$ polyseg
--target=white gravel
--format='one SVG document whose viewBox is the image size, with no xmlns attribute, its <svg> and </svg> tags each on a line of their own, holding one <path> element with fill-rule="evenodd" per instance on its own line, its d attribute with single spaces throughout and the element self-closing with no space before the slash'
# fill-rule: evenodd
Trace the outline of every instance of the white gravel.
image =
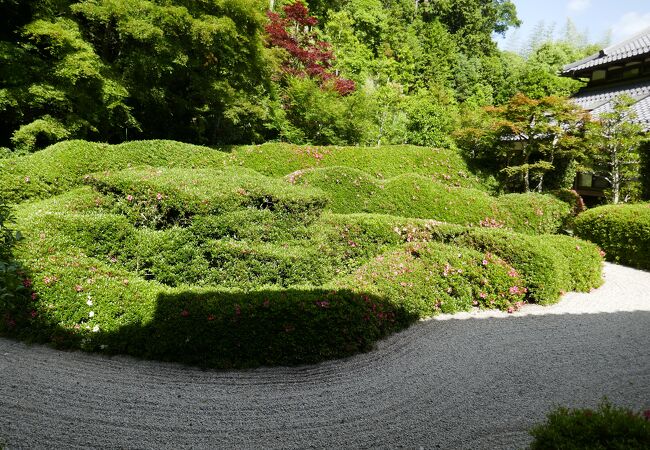
<svg viewBox="0 0 650 450">
<path fill-rule="evenodd" d="M 650 273 L 606 264 L 606 285 L 590 294 L 569 294 L 557 305 L 547 308 L 527 307 L 515 314 L 479 313 L 452 316 L 485 320 L 432 320 L 418 324 L 379 343 L 375 351 L 346 359 L 296 368 L 266 368 L 249 371 L 204 371 L 179 365 L 54 350 L 0 338 L 0 439 L 10 448 L 397 448 L 522 449 L 530 441 L 526 430 L 543 419 L 546 412 L 557 404 L 573 407 L 595 406 L 605 394 L 613 403 L 637 409 L 650 407 Z"/>
</svg>

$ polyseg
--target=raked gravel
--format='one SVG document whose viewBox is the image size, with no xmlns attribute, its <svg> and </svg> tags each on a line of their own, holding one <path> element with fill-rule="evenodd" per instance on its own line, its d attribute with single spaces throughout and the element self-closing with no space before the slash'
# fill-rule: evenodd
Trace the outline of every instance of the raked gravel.
<svg viewBox="0 0 650 450">
<path fill-rule="evenodd" d="M 526 431 L 556 405 L 593 408 L 606 395 L 612 403 L 636 409 L 650 409 L 650 273 L 609 264 L 605 265 L 606 285 L 589 294 L 568 293 L 557 306 L 545 307 L 527 306 L 517 313 L 479 312 L 438 317 L 418 324 L 379 343 L 376 350 L 346 359 L 295 368 L 265 368 L 247 371 L 210 371 L 164 363 L 57 350 L 0 339 L 0 442 L 9 448 L 394 448 L 524 449 L 531 440 Z"/>
</svg>

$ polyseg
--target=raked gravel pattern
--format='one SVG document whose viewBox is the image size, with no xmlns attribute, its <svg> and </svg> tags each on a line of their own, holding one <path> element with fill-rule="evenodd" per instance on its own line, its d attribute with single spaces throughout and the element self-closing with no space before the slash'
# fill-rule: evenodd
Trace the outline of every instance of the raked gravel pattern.
<svg viewBox="0 0 650 450">
<path fill-rule="evenodd" d="M 650 273 L 609 264 L 605 265 L 606 285 L 589 294 L 568 293 L 559 304 L 544 308 L 529 305 L 517 313 L 477 312 L 425 320 L 379 343 L 376 350 L 346 359 L 295 368 L 265 368 L 247 371 L 207 371 L 179 365 L 57 350 L 0 339 L 0 442 L 9 448 L 381 448 L 510 449 L 525 448 L 531 440 L 526 430 L 543 420 L 546 412 L 558 404 L 570 407 L 593 407 L 606 395 L 612 403 L 636 409 L 650 409 Z"/>
</svg>

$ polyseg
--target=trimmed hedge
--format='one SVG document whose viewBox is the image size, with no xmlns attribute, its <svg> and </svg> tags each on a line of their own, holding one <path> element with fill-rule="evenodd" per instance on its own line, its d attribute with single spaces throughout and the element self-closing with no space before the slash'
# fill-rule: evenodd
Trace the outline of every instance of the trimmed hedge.
<svg viewBox="0 0 650 450">
<path fill-rule="evenodd" d="M 509 262 L 524 278 L 529 291 L 528 300 L 542 304 L 549 304 L 557 302 L 562 294 L 571 290 L 586 291 L 601 285 L 603 281 L 601 276 L 602 262 L 598 249 L 595 245 L 569 237 L 563 237 L 551 235 L 533 236 L 508 232 L 500 230 L 478 230 L 474 229 L 454 239 L 457 244 L 471 247 L 486 252 L 492 252 Z"/>
<path fill-rule="evenodd" d="M 18 255 L 33 272 L 28 281 L 34 295 L 0 325 L 0 332 L 32 340 L 52 342 L 59 346 L 166 359 L 217 367 L 240 367 L 313 362 L 369 349 L 376 340 L 426 315 L 480 307 L 516 308 L 525 297 L 524 287 L 535 293 L 535 279 L 517 257 L 521 248 L 549 239 L 490 229 L 479 230 L 432 221 L 377 215 L 324 215 L 303 227 L 305 233 L 286 239 L 291 229 L 284 216 L 267 210 L 245 209 L 231 212 L 234 218 L 225 219 L 226 231 L 211 227 L 225 216 L 195 215 L 186 229 L 174 226 L 162 230 L 138 229 L 129 218 L 109 212 L 116 208 L 109 198 L 84 187 L 60 196 L 18 208 L 18 225 L 27 232 L 27 239 L 18 249 Z M 479 239 L 476 235 L 502 234 L 492 253 L 457 247 L 461 241 L 486 247 L 487 238 Z M 277 241 L 256 236 L 256 229 L 276 229 Z M 541 261 L 530 266 L 534 269 L 545 265 L 539 251 L 531 251 L 528 257 Z M 236 222 L 238 212 L 258 223 Z M 572 243 L 578 240 L 561 238 Z"/>
<path fill-rule="evenodd" d="M 408 173 L 418 174 L 451 186 L 485 189 L 479 178 L 471 174 L 470 170 L 458 151 L 451 149 L 423 147 L 408 145 L 395 145 L 376 147 L 303 146 L 279 143 L 268 143 L 257 146 L 246 146 L 234 148 L 229 159 L 230 164 L 248 167 L 266 175 L 278 177 L 285 176 L 300 170 L 341 166 L 359 170 L 378 180 L 391 178 Z"/>
<path fill-rule="evenodd" d="M 626 408 L 612 406 L 607 400 L 603 400 L 596 410 L 588 409 L 569 409 L 561 407 L 550 412 L 545 423 L 535 426 L 530 432 L 534 439 L 530 446 L 531 450 L 561 449 L 572 450 L 613 449 L 626 450 L 647 450 L 650 446 L 650 410 L 640 413 L 636 413 Z"/>
<path fill-rule="evenodd" d="M 130 218 L 136 224 L 142 226 L 161 227 L 187 223 L 193 215 L 219 214 L 248 208 L 275 212 L 304 220 L 317 216 L 326 204 L 326 199 L 321 191 L 310 189 L 301 189 L 262 175 L 250 170 L 240 168 L 188 170 L 184 169 L 151 168 L 147 169 L 130 169 L 115 173 L 88 175 L 87 179 L 100 193 L 115 197 L 116 210 Z"/>
<path fill-rule="evenodd" d="M 606 260 L 642 269 L 650 269 L 650 204 L 630 204 L 608 205 L 594 208 L 586 211 L 578 216 L 575 221 L 575 235 L 597 244 L 606 252 Z"/>
<path fill-rule="evenodd" d="M 516 271 L 501 259 L 490 254 L 483 254 L 471 249 L 437 243 L 411 243 L 402 248 L 379 255 L 348 277 L 338 282 L 336 286 L 349 286 L 352 290 L 362 293 L 371 293 L 387 299 L 404 309 L 410 314 L 420 317 L 427 317 L 441 312 L 450 313 L 469 310 L 473 307 L 495 308 L 513 310 L 522 305 L 526 290 L 523 280 Z"/>
<path fill-rule="evenodd" d="M 330 201 L 328 209 L 336 213 L 344 214 L 362 212 L 387 214 L 406 217 L 433 219 L 458 224 L 511 229 L 532 234 L 553 233 L 559 231 L 571 214 L 571 208 L 569 204 L 553 196 L 534 193 L 505 195 L 495 198 L 483 191 L 469 188 L 451 187 L 418 174 L 405 174 L 386 180 L 377 180 L 357 169 L 345 167 L 329 167 L 297 171 L 285 178 L 290 182 L 303 186 L 315 187 L 325 191 Z"/>
<path fill-rule="evenodd" d="M 600 282 L 600 258 L 596 246 L 570 237 L 526 235 L 493 227 L 507 226 L 531 233 L 556 229 L 569 206 L 550 197 L 536 195 L 491 197 L 481 190 L 471 189 L 472 178 L 459 173 L 441 181 L 468 186 L 452 187 L 439 182 L 438 175 L 458 166 L 447 152 L 404 146 L 386 150 L 269 145 L 269 167 L 262 167 L 263 147 L 235 148 L 230 155 L 199 147 L 183 150 L 184 144 L 162 141 L 106 146 L 72 141 L 28 157 L 8 159 L 9 172 L 0 173 L 0 188 L 19 199 L 51 197 L 18 206 L 16 224 L 27 235 L 14 254 L 30 270 L 19 274 L 18 282 L 26 289 L 19 301 L 2 305 L 1 333 L 68 347 L 181 361 L 215 367 L 244 367 L 260 365 L 306 363 L 366 350 L 378 339 L 424 316 L 478 307 L 517 308 L 522 301 L 555 302 L 563 290 L 595 288 Z M 272 175 L 282 167 L 281 157 L 288 157 L 287 170 L 298 164 L 304 170 L 289 177 L 296 185 L 255 172 L 250 166 Z M 9 181 L 18 175 L 31 177 L 14 189 Z M 359 211 L 390 212 L 415 218 L 363 213 Z M 442 217 L 457 224 L 416 218 Z M 127 167 L 132 165 L 159 164 L 176 167 Z M 304 168 L 309 163 L 333 167 Z M 344 165 L 359 164 L 362 171 Z"/>
<path fill-rule="evenodd" d="M 226 153 L 199 146 L 172 141 L 157 140 L 129 142 L 117 145 L 112 145 L 76 140 L 58 143 L 31 155 L 0 160 L 0 197 L 11 203 L 17 203 L 29 199 L 41 199 L 65 192 L 74 187 L 82 185 L 84 176 L 94 172 L 124 169 L 137 166 L 157 166 L 194 168 L 223 167 Z"/>
<path fill-rule="evenodd" d="M 406 173 L 418 173 L 450 185 L 484 189 L 479 179 L 472 175 L 457 151 L 409 146 L 387 146 L 379 148 L 298 146 L 286 144 L 266 144 L 259 146 L 234 147 L 227 152 L 179 142 L 162 140 L 136 141 L 113 145 L 74 140 L 57 143 L 32 155 L 0 159 L 0 198 L 4 198 L 6 202 L 15 203 L 30 199 L 41 199 L 62 193 L 83 183 L 83 176 L 95 172 L 120 170 L 140 166 L 196 168 L 221 168 L 225 166 L 248 167 L 267 175 L 280 177 L 300 169 L 315 167 L 338 166 L 355 167 L 379 179 L 392 177 Z"/>
</svg>

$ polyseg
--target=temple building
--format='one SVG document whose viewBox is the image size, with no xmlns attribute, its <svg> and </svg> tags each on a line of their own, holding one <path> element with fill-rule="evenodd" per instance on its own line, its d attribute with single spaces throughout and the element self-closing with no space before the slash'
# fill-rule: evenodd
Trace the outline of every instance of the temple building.
<svg viewBox="0 0 650 450">
<path fill-rule="evenodd" d="M 626 95 L 635 100 L 632 108 L 636 114 L 635 121 L 643 125 L 646 130 L 650 132 L 650 27 L 620 43 L 603 49 L 596 53 L 576 62 L 564 66 L 561 75 L 588 81 L 587 85 L 582 88 L 573 97 L 574 102 L 590 112 L 595 116 L 611 110 L 611 101 L 621 95 Z M 579 174 L 576 180 L 575 188 L 582 196 L 593 197 L 598 197 L 602 195 L 602 190 L 608 187 L 607 181 L 593 174 Z"/>
</svg>

